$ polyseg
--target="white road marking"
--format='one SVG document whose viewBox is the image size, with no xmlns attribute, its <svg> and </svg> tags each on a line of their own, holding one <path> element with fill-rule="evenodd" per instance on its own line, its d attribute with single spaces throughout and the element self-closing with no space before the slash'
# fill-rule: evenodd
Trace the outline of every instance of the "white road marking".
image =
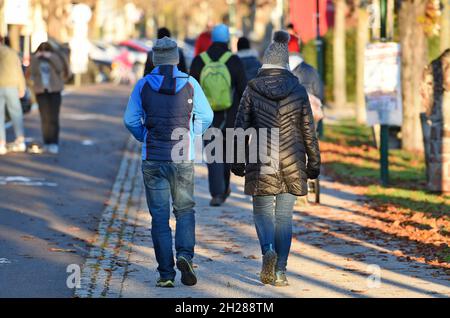
<svg viewBox="0 0 450 318">
<path fill-rule="evenodd" d="M 88 140 L 83 140 L 82 143 L 83 146 L 92 146 L 96 143 L 92 140 L 86 139 Z"/>
<path fill-rule="evenodd" d="M 99 120 L 106 117 L 100 114 L 90 113 L 79 114 L 73 113 L 65 113 L 67 114 L 62 114 L 62 118 L 72 120 L 78 121 L 93 120 Z"/>
<path fill-rule="evenodd" d="M 42 186 L 52 187 L 56 187 L 58 183 L 50 182 L 47 181 L 43 178 L 32 178 L 20 176 L 0 176 L 0 186 L 5 185 L 14 185 L 33 186 L 37 186 L 44 187 Z"/>
</svg>

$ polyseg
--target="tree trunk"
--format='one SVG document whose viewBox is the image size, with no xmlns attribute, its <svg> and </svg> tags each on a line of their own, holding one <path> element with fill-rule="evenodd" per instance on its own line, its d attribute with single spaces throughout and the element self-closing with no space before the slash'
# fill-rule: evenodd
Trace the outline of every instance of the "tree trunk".
<svg viewBox="0 0 450 318">
<path fill-rule="evenodd" d="M 358 7 L 358 19 L 357 42 L 357 71 L 356 104 L 356 115 L 358 123 L 364 123 L 366 119 L 366 109 L 364 89 L 364 58 L 365 50 L 366 46 L 369 41 L 369 15 L 366 8 Z"/>
<path fill-rule="evenodd" d="M 4 19 L 4 0 L 0 0 L 0 38 L 4 36 L 4 34 L 5 36 L 3 27 Z"/>
<path fill-rule="evenodd" d="M 450 0 L 444 0 L 443 2 L 444 6 L 442 12 L 441 21 L 440 42 L 440 49 L 441 53 L 445 50 L 449 48 L 450 48 Z"/>
<path fill-rule="evenodd" d="M 419 17 L 424 16 L 426 0 L 403 0 L 401 6 L 399 14 L 399 27 L 401 48 L 402 68 L 402 86 L 403 108 L 402 145 L 403 149 L 413 151 L 423 151 L 422 130 L 420 121 L 421 103 L 420 88 L 422 80 L 422 75 L 427 62 L 427 40 L 422 26 L 419 21 Z"/>
<path fill-rule="evenodd" d="M 253 31 L 254 31 L 256 15 L 257 5 L 256 0 L 252 0 L 247 4 L 248 8 L 248 16 L 242 18 L 243 22 L 242 24 L 243 26 L 243 32 L 245 37 L 249 38 Z"/>
<path fill-rule="evenodd" d="M 66 9 L 70 2 L 69 0 L 53 0 L 48 2 L 46 6 L 47 18 L 47 30 L 49 36 L 63 43 L 69 41 L 68 22 L 69 18 L 68 13 Z"/>
<path fill-rule="evenodd" d="M 345 22 L 346 4 L 345 0 L 335 0 L 335 20 L 334 33 L 333 56 L 334 82 L 334 98 L 335 108 L 342 109 L 346 107 L 346 66 L 345 43 Z"/>
<path fill-rule="evenodd" d="M 9 37 L 10 43 L 10 47 L 17 52 L 20 52 L 21 48 L 20 47 L 20 35 L 22 26 L 18 25 L 9 25 L 8 28 Z"/>
<path fill-rule="evenodd" d="M 388 0 L 387 7 L 387 37 L 389 41 L 393 41 L 392 40 L 394 37 L 395 28 L 394 30 L 395 23 L 395 5 L 394 0 Z"/>
<path fill-rule="evenodd" d="M 370 15 L 371 15 L 371 23 L 370 21 L 371 27 L 372 33 L 371 33 L 373 41 L 374 40 L 379 41 L 381 37 L 381 31 L 380 10 L 380 0 L 372 0 L 372 11 Z"/>
</svg>

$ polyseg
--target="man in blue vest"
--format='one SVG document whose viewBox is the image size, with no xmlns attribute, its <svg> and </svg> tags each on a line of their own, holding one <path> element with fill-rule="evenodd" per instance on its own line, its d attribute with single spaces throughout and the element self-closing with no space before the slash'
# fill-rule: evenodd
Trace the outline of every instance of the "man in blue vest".
<svg viewBox="0 0 450 318">
<path fill-rule="evenodd" d="M 143 143 L 142 152 L 142 166 L 148 206 L 152 217 L 152 238 L 160 276 L 156 287 L 173 287 L 176 274 L 172 246 L 172 233 L 169 225 L 170 211 L 170 197 L 172 197 L 173 210 L 176 220 L 175 248 L 177 260 L 176 264 L 181 273 L 181 280 L 184 285 L 193 286 L 198 282 L 191 262 L 194 256 L 195 235 L 194 186 L 194 137 L 202 135 L 211 124 L 213 119 L 213 113 L 206 97 L 198 82 L 192 77 L 178 70 L 179 52 L 176 42 L 165 37 L 158 40 L 153 48 L 153 60 L 155 67 L 152 72 L 137 83 L 130 97 L 124 117 L 125 126 L 137 140 Z M 187 141 L 187 147 L 179 147 L 179 131 L 185 131 L 184 137 Z"/>
</svg>

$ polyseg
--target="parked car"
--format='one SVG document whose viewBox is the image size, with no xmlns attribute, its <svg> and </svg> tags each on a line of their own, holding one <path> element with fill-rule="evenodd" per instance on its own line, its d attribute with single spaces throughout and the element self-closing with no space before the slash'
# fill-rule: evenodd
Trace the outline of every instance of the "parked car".
<svg viewBox="0 0 450 318">
<path fill-rule="evenodd" d="M 136 62 L 145 65 L 147 58 L 148 52 L 152 51 L 151 50 L 151 45 L 147 45 L 149 44 L 149 42 L 141 40 L 127 40 L 119 43 L 118 45 L 120 48 L 124 48 L 126 49 L 133 55 Z"/>
<path fill-rule="evenodd" d="M 92 43 L 91 44 L 89 55 L 90 60 L 88 73 L 92 74 L 92 80 L 97 83 L 105 82 L 111 80 L 111 74 L 113 61 L 116 56 L 120 54 L 120 51 L 118 47 L 112 44 L 97 41 Z"/>
<path fill-rule="evenodd" d="M 140 77 L 142 73 L 143 74 L 148 54 L 151 50 L 152 42 L 147 40 L 137 40 L 135 39 L 131 40 L 121 41 L 118 45 L 121 50 L 126 49 L 130 54 L 130 58 L 133 62 L 133 71 L 136 78 Z"/>
<path fill-rule="evenodd" d="M 115 45 L 97 41 L 98 42 L 92 42 L 90 49 L 89 56 L 91 60 L 98 64 L 104 65 L 111 66 L 113 59 L 120 53 L 120 49 Z"/>
</svg>

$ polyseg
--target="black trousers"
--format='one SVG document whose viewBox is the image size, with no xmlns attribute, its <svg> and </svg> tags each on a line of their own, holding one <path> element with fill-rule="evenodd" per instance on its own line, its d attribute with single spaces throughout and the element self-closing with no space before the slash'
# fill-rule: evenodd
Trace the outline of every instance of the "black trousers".
<svg viewBox="0 0 450 318">
<path fill-rule="evenodd" d="M 41 125 L 44 144 L 59 144 L 59 117 L 62 99 L 60 91 L 55 93 L 44 93 L 36 95 L 37 101 L 39 105 L 39 109 L 41 118 Z"/>
<path fill-rule="evenodd" d="M 231 165 L 226 162 L 226 155 L 229 150 L 226 146 L 226 134 L 227 133 L 223 132 L 223 158 L 222 163 L 213 162 L 207 164 L 208 172 L 209 190 L 212 197 L 220 196 L 224 196 L 226 194 L 230 187 Z M 208 145 L 211 141 L 204 141 L 204 146 Z M 213 151 L 211 155 L 215 156 L 215 151 Z"/>
</svg>

